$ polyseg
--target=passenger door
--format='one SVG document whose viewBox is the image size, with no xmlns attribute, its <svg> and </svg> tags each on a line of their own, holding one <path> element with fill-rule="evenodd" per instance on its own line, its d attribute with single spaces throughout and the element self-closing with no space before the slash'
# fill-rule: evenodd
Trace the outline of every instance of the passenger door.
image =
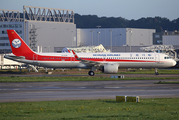
<svg viewBox="0 0 179 120">
<path fill-rule="evenodd" d="M 158 63 L 160 62 L 160 55 L 159 54 L 155 54 L 155 62 Z"/>
</svg>

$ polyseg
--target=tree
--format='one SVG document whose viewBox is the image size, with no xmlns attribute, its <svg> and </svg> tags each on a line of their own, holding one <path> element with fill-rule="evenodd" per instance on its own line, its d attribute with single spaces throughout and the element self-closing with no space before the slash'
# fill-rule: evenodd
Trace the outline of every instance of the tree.
<svg viewBox="0 0 179 120">
<path fill-rule="evenodd" d="M 78 29 L 79 28 L 96 28 L 97 25 L 99 25 L 103 28 L 141 28 L 152 29 L 156 29 L 157 32 L 164 32 L 164 30 L 170 31 L 179 30 L 179 18 L 171 21 L 170 20 L 166 18 L 162 18 L 158 16 L 153 18 L 152 17 L 142 18 L 141 18 L 137 20 L 131 19 L 133 20 L 128 20 L 124 18 L 120 17 L 99 17 L 96 15 L 83 15 L 75 14 L 75 23 Z"/>
</svg>

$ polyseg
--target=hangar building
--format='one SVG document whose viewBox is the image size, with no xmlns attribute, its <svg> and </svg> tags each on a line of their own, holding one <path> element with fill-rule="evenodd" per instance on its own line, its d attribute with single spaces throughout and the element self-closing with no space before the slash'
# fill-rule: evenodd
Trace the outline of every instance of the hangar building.
<svg viewBox="0 0 179 120">
<path fill-rule="evenodd" d="M 23 14 L 18 11 L 14 10 L 4 10 L 0 9 L 0 54 L 3 53 L 11 52 L 11 50 L 6 30 L 9 29 L 14 29 L 24 40 L 31 48 L 33 50 L 39 52 L 37 51 L 44 52 L 54 52 L 55 47 L 57 47 L 72 46 L 72 47 L 76 46 L 76 26 L 74 23 L 74 14 L 73 10 L 58 9 L 50 8 L 35 7 L 27 6 L 23 6 Z"/>
<path fill-rule="evenodd" d="M 145 45 L 152 45 L 153 43 L 153 33 L 155 33 L 155 29 L 145 29 L 127 28 L 103 28 L 99 29 L 77 29 L 77 46 L 88 45 L 97 45 L 102 44 L 105 46 L 110 46 L 112 42 L 112 46 L 122 46 L 126 45 L 130 46 L 130 45 L 134 46 Z"/>
<path fill-rule="evenodd" d="M 177 31 L 173 32 L 168 32 L 162 36 L 163 44 L 164 45 L 179 45 L 179 32 Z"/>
</svg>

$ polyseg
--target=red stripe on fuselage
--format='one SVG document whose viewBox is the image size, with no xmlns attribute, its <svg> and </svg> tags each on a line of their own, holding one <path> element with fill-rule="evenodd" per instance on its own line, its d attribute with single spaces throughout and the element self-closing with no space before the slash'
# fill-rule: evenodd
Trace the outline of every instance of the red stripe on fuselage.
<svg viewBox="0 0 179 120">
<path fill-rule="evenodd" d="M 44 56 L 36 54 L 35 53 L 33 57 L 29 56 L 26 56 L 26 59 L 29 60 L 44 61 L 79 61 L 81 60 L 77 60 L 73 57 L 71 57 L 63 56 L 65 57 L 59 56 L 60 57 L 56 56 Z M 141 60 L 137 60 L 129 59 L 128 60 L 124 59 L 108 59 L 90 58 L 91 59 L 87 58 L 83 58 L 82 60 L 92 61 L 99 62 L 154 62 L 156 61 L 152 61 L 148 59 Z"/>
</svg>

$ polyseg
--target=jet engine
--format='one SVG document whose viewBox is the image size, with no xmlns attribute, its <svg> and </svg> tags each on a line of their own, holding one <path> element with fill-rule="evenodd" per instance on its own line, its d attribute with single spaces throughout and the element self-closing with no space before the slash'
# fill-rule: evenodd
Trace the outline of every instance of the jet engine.
<svg viewBox="0 0 179 120">
<path fill-rule="evenodd" d="M 102 71 L 102 72 L 110 74 L 115 73 L 119 72 L 118 71 L 118 64 L 107 64 L 103 66 Z"/>
</svg>

